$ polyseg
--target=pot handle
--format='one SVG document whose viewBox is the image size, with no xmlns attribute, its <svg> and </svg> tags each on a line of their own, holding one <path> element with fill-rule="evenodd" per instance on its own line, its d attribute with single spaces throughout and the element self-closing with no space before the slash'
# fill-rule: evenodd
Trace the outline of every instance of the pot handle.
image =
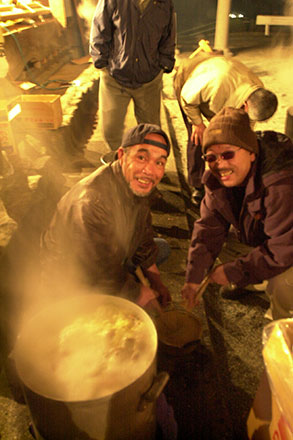
<svg viewBox="0 0 293 440">
<path fill-rule="evenodd" d="M 144 411 L 149 404 L 155 402 L 161 393 L 168 381 L 170 377 L 168 373 L 166 372 L 160 372 L 154 379 L 153 383 L 149 390 L 144 394 L 142 396 L 138 406 L 138 411 Z"/>
</svg>

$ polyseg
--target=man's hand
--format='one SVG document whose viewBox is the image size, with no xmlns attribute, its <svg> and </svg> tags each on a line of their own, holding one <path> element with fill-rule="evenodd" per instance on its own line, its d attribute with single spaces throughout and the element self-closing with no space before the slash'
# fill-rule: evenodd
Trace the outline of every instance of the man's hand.
<svg viewBox="0 0 293 440">
<path fill-rule="evenodd" d="M 181 291 L 181 295 L 186 302 L 187 307 L 191 309 L 195 306 L 198 305 L 199 301 L 197 298 L 198 289 L 201 284 L 191 283 L 185 283 Z M 224 271 L 224 265 L 217 265 L 209 274 L 209 280 L 210 282 L 225 286 L 230 285 L 231 282 L 228 279 Z"/>
<path fill-rule="evenodd" d="M 147 286 L 141 285 L 140 292 L 140 294 L 136 302 L 141 307 L 151 311 L 151 310 L 155 311 L 159 313 L 162 311 L 159 303 L 157 299 L 157 294 L 154 290 Z"/>
<path fill-rule="evenodd" d="M 192 309 L 195 305 L 198 305 L 199 301 L 197 301 L 197 292 L 199 285 L 200 284 L 192 283 L 185 283 L 181 291 L 181 294 L 183 298 L 186 302 L 186 305 L 188 309 Z"/>
<path fill-rule="evenodd" d="M 221 285 L 226 286 L 230 284 L 230 281 L 228 280 L 224 271 L 224 266 L 223 264 L 215 267 L 210 275 L 210 278 L 211 282 Z"/>
<path fill-rule="evenodd" d="M 156 265 L 154 264 L 147 269 L 146 274 L 148 280 L 152 289 L 158 294 L 157 298 L 160 304 L 164 307 L 166 307 L 171 301 L 171 297 L 170 293 L 168 289 L 163 283 L 160 277 L 160 273 Z"/>
<path fill-rule="evenodd" d="M 156 292 L 158 292 L 158 300 L 162 307 L 166 307 L 167 305 L 171 303 L 171 297 L 170 293 L 168 289 L 165 285 L 161 284 L 162 285 L 156 288 Z"/>
<path fill-rule="evenodd" d="M 203 122 L 198 125 L 193 125 L 192 128 L 191 141 L 195 144 L 202 144 L 203 138 L 203 134 L 206 127 L 204 123 Z"/>
</svg>

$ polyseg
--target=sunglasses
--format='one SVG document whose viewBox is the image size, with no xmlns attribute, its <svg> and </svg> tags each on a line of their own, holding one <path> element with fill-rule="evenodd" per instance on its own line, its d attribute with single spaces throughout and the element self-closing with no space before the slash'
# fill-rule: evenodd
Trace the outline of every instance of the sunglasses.
<svg viewBox="0 0 293 440">
<path fill-rule="evenodd" d="M 236 153 L 240 148 L 240 147 L 236 150 L 229 150 L 218 154 L 214 153 L 205 154 L 201 156 L 206 162 L 211 163 L 216 161 L 220 158 L 223 160 L 228 160 L 233 159 Z"/>
</svg>

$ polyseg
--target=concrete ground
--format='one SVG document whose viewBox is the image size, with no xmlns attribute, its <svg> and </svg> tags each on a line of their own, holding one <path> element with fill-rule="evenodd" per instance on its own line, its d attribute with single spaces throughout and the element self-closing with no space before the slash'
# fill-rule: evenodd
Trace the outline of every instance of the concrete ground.
<svg viewBox="0 0 293 440">
<path fill-rule="evenodd" d="M 170 379 L 165 389 L 165 393 L 174 410 L 179 429 L 178 439 L 235 440 L 247 439 L 246 420 L 263 370 L 261 337 L 263 327 L 268 321 L 263 317 L 268 304 L 263 294 L 248 294 L 237 300 L 222 299 L 217 286 L 208 286 L 201 305 L 193 311 L 194 317 L 201 321 L 202 335 L 192 351 L 170 353 L 160 346 L 158 353 L 158 370 L 168 370 Z M 193 221 L 198 217 L 198 210 L 191 205 L 189 195 L 190 189 L 186 183 L 186 159 L 185 155 L 186 133 L 177 104 L 172 91 L 172 74 L 164 77 L 162 116 L 162 127 L 169 133 L 173 147 L 166 171 L 167 178 L 160 184 L 159 189 L 163 197 L 152 208 L 155 233 L 167 239 L 172 249 L 170 259 L 161 266 L 162 277 L 171 292 L 173 301 L 180 302 L 180 290 L 183 285 L 186 258 Z M 276 92 L 279 99 L 279 107 L 272 119 L 256 129 L 272 129 L 284 132 L 287 108 L 293 103 L 292 89 L 290 85 L 290 59 L 287 55 L 293 47 L 271 48 L 267 44 L 261 48 L 255 47 L 244 50 L 239 46 L 235 49 L 235 56 L 257 72 L 267 87 Z M 1 242 L 3 256 L 7 247 L 9 238 L 18 225 L 21 232 L 30 233 L 29 238 L 34 238 L 34 225 L 44 224 L 52 211 L 53 203 L 48 205 L 48 186 L 40 190 L 38 169 L 35 174 L 28 176 L 28 188 L 24 191 L 25 185 L 20 187 L 21 192 L 12 194 L 2 190 Z M 4 440 L 28 440 L 33 438 L 28 430 L 30 419 L 26 405 L 18 403 L 13 400 L 3 369 L 0 380 L 0 438 Z M 79 161 L 74 168 L 61 173 L 63 178 L 60 193 L 100 164 L 100 156 L 107 152 L 97 120 L 92 131 L 85 134 L 86 141 L 85 162 Z M 89 110 L 85 108 L 80 113 L 80 119 L 76 115 L 79 106 L 90 89 L 94 97 L 96 92 L 95 72 L 87 67 L 87 73 L 80 74 L 89 78 L 83 81 L 89 85 L 76 96 L 76 112 L 70 112 L 71 96 L 63 95 L 63 103 L 68 111 L 62 133 L 67 130 L 65 141 L 70 136 L 76 141 L 76 133 L 72 134 L 71 126 L 78 127 L 78 120 L 84 127 Z M 127 119 L 127 126 L 136 125 L 130 107 Z M 52 178 L 50 167 L 46 178 Z M 187 54 L 178 54 L 178 59 Z M 24 215 L 29 207 L 29 216 Z M 29 244 L 29 251 L 33 252 Z"/>
</svg>

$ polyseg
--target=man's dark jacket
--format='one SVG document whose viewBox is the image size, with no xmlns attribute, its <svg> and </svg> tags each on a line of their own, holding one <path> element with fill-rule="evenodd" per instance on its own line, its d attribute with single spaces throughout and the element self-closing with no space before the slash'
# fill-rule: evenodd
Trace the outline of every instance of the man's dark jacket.
<svg viewBox="0 0 293 440">
<path fill-rule="evenodd" d="M 175 62 L 175 41 L 176 33 L 174 9 L 172 0 L 164 0 L 150 1 L 142 13 L 136 0 L 99 0 L 92 22 L 90 41 L 90 51 L 95 67 L 100 68 L 107 68 L 111 76 L 124 87 L 137 88 L 148 82 L 152 81 L 161 71 L 171 72 Z"/>
<path fill-rule="evenodd" d="M 293 145 L 289 138 L 282 134 L 269 131 L 257 133 L 260 151 L 252 167 L 246 183 L 245 192 L 239 218 L 234 216 L 233 189 L 222 186 L 209 170 L 204 173 L 203 180 L 206 193 L 201 206 L 200 219 L 195 222 L 189 251 L 186 278 L 186 282 L 199 283 L 207 271 L 211 268 L 225 241 L 231 224 L 237 232 L 239 240 L 253 248 L 248 254 L 224 265 L 224 271 L 229 281 L 234 283 L 240 287 L 261 282 L 282 273 L 293 265 L 293 206 L 292 202 L 293 190 Z"/>
<path fill-rule="evenodd" d="M 59 275 L 66 282 L 69 276 L 76 286 L 93 286 L 103 293 L 111 294 L 127 298 L 135 301 L 139 294 L 139 288 L 134 278 L 129 272 L 129 261 L 146 269 L 155 262 L 157 251 L 153 238 L 148 198 L 135 196 L 129 188 L 123 176 L 119 162 L 115 160 L 112 164 L 101 167 L 90 175 L 78 183 L 61 198 L 52 221 L 41 242 L 43 270 L 49 283 L 58 285 Z"/>
</svg>

